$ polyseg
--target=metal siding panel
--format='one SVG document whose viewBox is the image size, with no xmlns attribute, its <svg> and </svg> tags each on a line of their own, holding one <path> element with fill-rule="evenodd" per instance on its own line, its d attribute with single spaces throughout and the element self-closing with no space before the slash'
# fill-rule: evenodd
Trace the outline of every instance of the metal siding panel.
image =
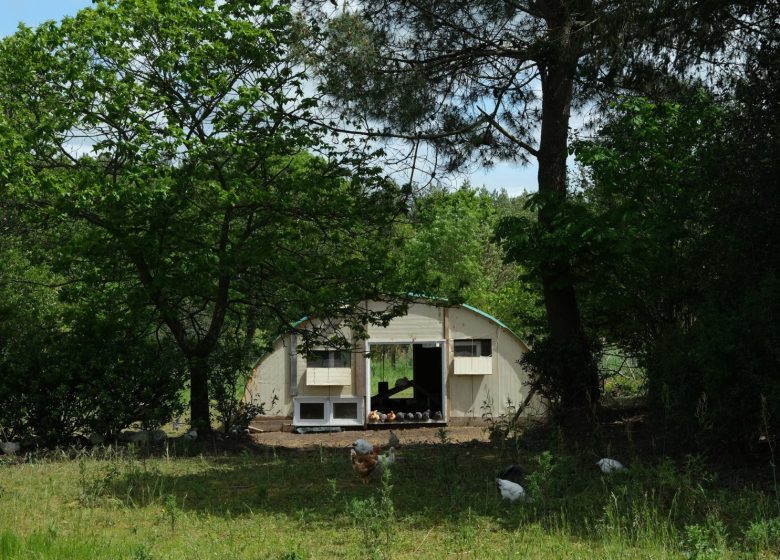
<svg viewBox="0 0 780 560">
<path fill-rule="evenodd" d="M 441 340 L 443 336 L 443 308 L 424 304 L 411 304 L 407 315 L 395 318 L 385 327 L 368 325 L 368 332 L 370 339 L 388 341 Z M 371 309 L 381 309 L 381 307 L 371 304 Z"/>
<path fill-rule="evenodd" d="M 494 364 L 496 357 L 495 355 L 490 357 L 454 357 L 454 375 L 491 375 L 495 369 Z"/>
<path fill-rule="evenodd" d="M 450 309 L 450 324 L 451 335 L 453 339 L 481 339 L 488 338 L 495 339 L 495 334 L 497 329 L 497 325 L 485 317 L 481 316 L 470 310 L 460 307 Z"/>
<path fill-rule="evenodd" d="M 297 394 L 298 378 L 298 372 L 301 371 L 297 366 L 297 336 L 294 332 L 290 334 L 289 351 L 289 365 L 290 379 L 289 384 L 290 390 L 289 392 L 291 397 L 295 397 Z"/>
<path fill-rule="evenodd" d="M 474 400 L 473 395 L 473 382 L 474 378 L 470 376 L 450 376 L 449 381 L 451 390 L 449 399 L 450 407 L 450 417 L 463 417 L 472 416 L 469 412 L 473 405 Z"/>
<path fill-rule="evenodd" d="M 309 386 L 315 385 L 338 386 L 351 386 L 352 372 L 351 368 L 338 368 L 316 367 L 311 367 L 306 369 L 306 384 Z"/>
<path fill-rule="evenodd" d="M 518 363 L 524 353 L 523 344 L 518 342 L 514 337 L 504 332 L 498 339 L 499 357 L 498 366 L 500 379 L 502 380 L 500 410 L 504 411 L 507 398 L 510 398 L 515 406 L 519 406 L 527 396 L 530 390 L 530 380 L 528 374 Z M 536 396 L 530 404 L 526 414 L 539 414 L 543 409 L 540 398 Z"/>
<path fill-rule="evenodd" d="M 356 343 L 355 349 L 353 356 L 352 366 L 354 378 L 354 392 L 356 396 L 364 397 L 366 392 L 366 365 L 365 342 L 361 340 Z"/>
<path fill-rule="evenodd" d="M 288 387 L 289 381 L 289 356 L 287 347 L 279 340 L 271 352 L 260 361 L 254 371 L 251 379 L 247 386 L 247 390 L 244 399 L 253 397 L 265 403 L 267 413 L 272 413 L 276 415 L 292 415 L 292 400 L 290 396 Z M 278 399 L 273 410 L 269 408 L 275 395 Z"/>
</svg>

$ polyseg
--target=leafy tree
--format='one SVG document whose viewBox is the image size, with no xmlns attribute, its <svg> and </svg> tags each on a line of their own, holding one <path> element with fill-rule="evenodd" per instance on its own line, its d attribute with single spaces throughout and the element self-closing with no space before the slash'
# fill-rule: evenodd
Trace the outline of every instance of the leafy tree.
<svg viewBox="0 0 780 560">
<path fill-rule="evenodd" d="M 680 88 L 673 78 L 714 52 L 743 29 L 743 25 L 756 3 L 743 6 L 728 2 L 602 2 L 590 0 L 538 0 L 526 2 L 400 0 L 356 3 L 358 9 L 333 17 L 328 44 L 322 52 L 326 88 L 345 105 L 359 132 L 431 144 L 446 161 L 446 169 L 454 169 L 474 158 L 486 165 L 498 160 L 537 161 L 539 169 L 538 221 L 553 238 L 566 223 L 556 221 L 568 195 L 566 158 L 569 150 L 569 122 L 572 109 L 597 104 L 624 88 L 640 88 L 659 94 Z M 599 382 L 580 317 L 572 273 L 572 251 L 560 244 L 537 267 L 543 291 L 551 343 L 570 357 L 558 367 L 555 382 L 567 410 L 595 404 L 599 398 Z M 512 234 L 514 220 L 509 220 L 501 230 L 509 246 L 517 241 Z M 706 73 L 700 65 L 693 75 Z"/>
<path fill-rule="evenodd" d="M 673 325 L 684 326 L 694 321 L 694 307 L 707 274 L 701 244 L 710 231 L 712 193 L 717 189 L 711 174 L 720 150 L 716 148 L 723 133 L 723 113 L 705 94 L 698 94 L 684 103 L 653 103 L 643 99 L 628 100 L 616 107 L 613 119 L 603 127 L 598 140 L 577 144 L 577 159 L 589 169 L 588 183 L 567 242 L 577 247 L 578 284 L 587 296 L 589 322 L 594 329 L 608 329 L 623 348 L 632 353 L 642 353 Z"/>
<path fill-rule="evenodd" d="M 414 229 L 406 243 L 399 264 L 403 274 L 412 277 L 416 273 L 422 274 L 419 284 L 426 287 L 429 293 L 444 296 L 454 301 L 467 298 L 482 275 L 481 257 L 490 236 L 489 223 L 493 215 L 492 200 L 469 188 L 463 188 L 453 193 L 443 190 L 434 191 L 416 200 L 412 210 L 411 222 Z"/>
<path fill-rule="evenodd" d="M 637 355 L 647 370 L 650 401 L 658 412 L 672 417 L 677 438 L 696 438 L 698 442 L 755 441 L 755 434 L 777 429 L 780 412 L 780 384 L 775 373 L 778 367 L 776 318 L 780 303 L 775 243 L 780 205 L 776 190 L 778 171 L 777 32 L 769 32 L 764 43 L 749 55 L 746 75 L 735 78 L 733 93 L 719 103 L 701 94 L 683 103 L 654 104 L 645 100 L 631 100 L 619 105 L 597 140 L 578 145 L 578 158 L 589 167 L 590 182 L 584 192 L 588 203 L 570 237 L 583 257 L 577 265 L 584 277 L 580 283 L 589 321 L 604 337 Z"/>
<path fill-rule="evenodd" d="M 33 30 L 23 28 L 0 44 L 0 176 L 5 191 L 27 209 L 39 225 L 57 223 L 47 247 L 57 273 L 83 289 L 105 293 L 114 285 L 117 304 L 134 311 L 149 310 L 174 340 L 189 371 L 192 425 L 210 429 L 209 362 L 230 323 L 249 335 L 256 326 L 271 330 L 289 327 L 288 320 L 305 315 L 331 316 L 352 301 L 381 296 L 384 258 L 393 242 L 390 222 L 403 205 L 394 186 L 381 178 L 371 159 L 350 141 L 332 142 L 305 121 L 317 102 L 304 94 L 305 73 L 289 59 L 295 21 L 285 3 L 204 0 L 102 0 L 74 17 Z M 355 323 L 383 318 L 364 314 Z"/>
</svg>

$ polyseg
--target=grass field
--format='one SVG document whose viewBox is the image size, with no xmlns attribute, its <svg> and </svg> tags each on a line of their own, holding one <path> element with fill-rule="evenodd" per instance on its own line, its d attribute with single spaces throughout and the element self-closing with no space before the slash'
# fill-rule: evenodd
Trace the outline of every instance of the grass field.
<svg viewBox="0 0 780 560">
<path fill-rule="evenodd" d="M 393 467 L 390 480 L 363 485 L 352 471 L 346 450 L 323 447 L 305 452 L 268 448 L 222 456 L 173 456 L 173 448 L 158 451 L 162 456 L 142 458 L 131 449 L 92 450 L 74 458 L 4 459 L 0 467 L 0 559 L 273 559 L 353 558 L 357 559 L 576 558 L 775 558 L 780 552 L 780 520 L 774 495 L 745 485 L 722 485 L 697 459 L 643 465 L 634 461 L 626 473 L 605 477 L 593 466 L 593 458 L 524 451 L 517 458 L 530 474 L 526 484 L 528 500 L 514 505 L 501 501 L 492 478 L 509 460 L 487 444 L 457 445 L 447 443 L 445 432 L 439 444 L 401 448 L 402 459 Z"/>
</svg>

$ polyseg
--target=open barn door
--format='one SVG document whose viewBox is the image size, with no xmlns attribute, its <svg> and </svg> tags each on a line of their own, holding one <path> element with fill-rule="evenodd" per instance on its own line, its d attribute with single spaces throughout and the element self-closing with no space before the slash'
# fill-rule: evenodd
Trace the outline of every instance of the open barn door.
<svg viewBox="0 0 780 560">
<path fill-rule="evenodd" d="M 422 343 L 369 343 L 369 364 L 370 410 L 379 412 L 380 421 L 373 419 L 372 423 L 390 423 L 394 422 L 415 423 L 443 422 L 444 387 L 443 360 L 444 343 L 439 341 Z M 389 415 L 391 419 L 384 419 Z"/>
</svg>

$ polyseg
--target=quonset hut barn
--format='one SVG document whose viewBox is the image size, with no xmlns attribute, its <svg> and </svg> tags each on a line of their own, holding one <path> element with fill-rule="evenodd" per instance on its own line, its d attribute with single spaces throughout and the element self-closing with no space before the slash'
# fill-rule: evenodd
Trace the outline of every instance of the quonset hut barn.
<svg viewBox="0 0 780 560">
<path fill-rule="evenodd" d="M 480 422 L 488 406 L 493 416 L 506 412 L 510 402 L 517 407 L 530 393 L 529 377 L 518 362 L 528 348 L 508 327 L 493 317 L 469 305 L 445 306 L 419 301 L 409 305 L 408 314 L 394 318 L 386 327 L 368 325 L 366 339 L 356 340 L 352 351 L 321 347 L 300 352 L 299 335 L 292 333 L 278 338 L 270 351 L 258 360 L 245 390 L 244 401 L 265 402 L 267 412 L 287 427 L 359 427 L 392 423 L 460 425 Z M 545 411 L 540 397 L 533 396 L 523 415 L 538 415 Z M 300 329 L 312 324 L 308 320 L 298 325 Z M 379 307 L 383 304 L 369 302 L 364 305 Z"/>
</svg>

